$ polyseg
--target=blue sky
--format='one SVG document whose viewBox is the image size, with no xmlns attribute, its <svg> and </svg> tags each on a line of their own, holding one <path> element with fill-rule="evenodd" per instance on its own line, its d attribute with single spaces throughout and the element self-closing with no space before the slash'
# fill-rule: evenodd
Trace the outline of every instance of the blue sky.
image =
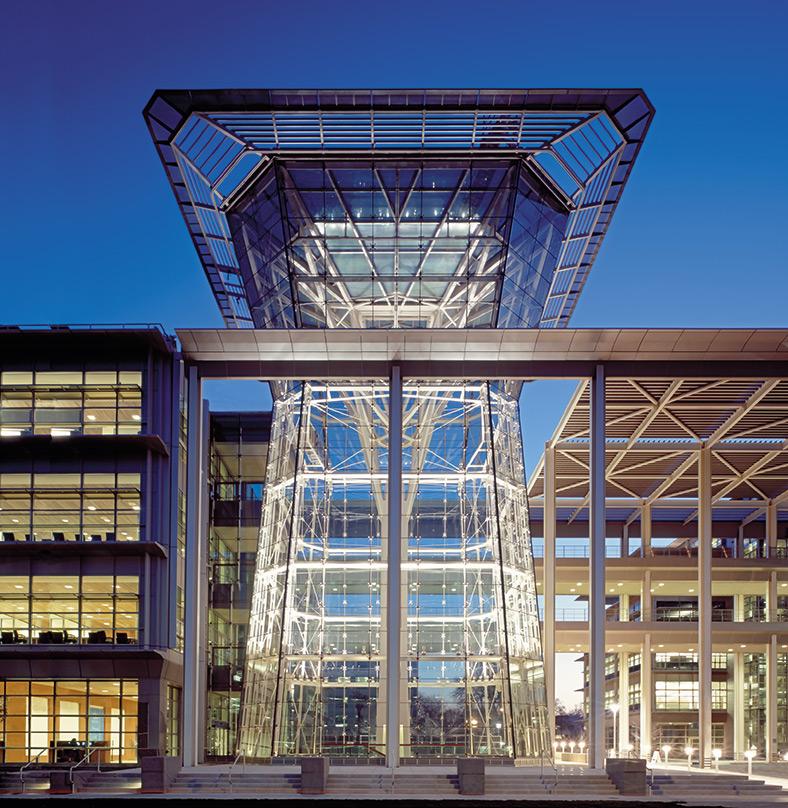
<svg viewBox="0 0 788 808">
<path fill-rule="evenodd" d="M 4 249 L 0 322 L 161 322 L 167 327 L 220 325 L 219 315 L 143 123 L 141 110 L 156 87 L 286 86 L 590 86 L 643 86 L 657 109 L 655 121 L 572 321 L 574 326 L 785 326 L 788 283 L 783 235 L 788 219 L 788 159 L 785 148 L 788 3 L 758 0 L 735 4 L 720 0 L 664 0 L 660 2 L 443 2 L 313 2 L 137 0 L 129 3 L 6 0 L 0 46 L 0 77 L 4 99 L 0 140 L 5 186 L 0 203 Z M 526 392 L 532 401 L 525 427 L 531 466 L 572 385 L 541 385 Z M 227 391 L 219 400 L 231 406 L 238 395 Z"/>
<path fill-rule="evenodd" d="M 167 327 L 221 325 L 218 313 L 142 120 L 141 110 L 155 88 L 235 86 L 644 87 L 657 109 L 656 118 L 571 324 L 579 326 L 785 326 L 788 279 L 784 235 L 788 221 L 788 99 L 786 94 L 788 5 L 778 0 L 693 0 L 650 2 L 429 2 L 313 2 L 136 0 L 132 4 L 87 0 L 6 0 L 0 42 L 0 81 L 4 96 L 0 134 L 4 187 L 0 200 L 3 247 L 0 323 L 161 322 Z M 528 465 L 533 465 L 572 388 L 572 383 L 541 384 L 526 390 L 524 424 Z M 247 394 L 214 391 L 217 404 L 232 405 Z"/>
</svg>

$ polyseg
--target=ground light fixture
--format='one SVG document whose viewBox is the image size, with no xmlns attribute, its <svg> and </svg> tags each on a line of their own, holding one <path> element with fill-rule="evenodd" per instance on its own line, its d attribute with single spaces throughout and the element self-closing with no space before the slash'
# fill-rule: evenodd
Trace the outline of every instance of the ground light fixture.
<svg viewBox="0 0 788 808">
<path fill-rule="evenodd" d="M 744 753 L 747 760 L 748 776 L 752 776 L 752 764 L 753 760 L 757 754 L 757 750 L 754 748 L 750 748 Z"/>
<path fill-rule="evenodd" d="M 661 747 L 661 750 L 664 756 L 665 763 L 668 763 L 670 751 L 671 751 L 671 746 L 667 744 L 666 744 Z"/>
<path fill-rule="evenodd" d="M 719 771 L 719 761 L 722 755 L 722 751 L 719 749 L 713 749 L 712 754 L 714 761 L 715 769 Z"/>
<path fill-rule="evenodd" d="M 684 748 L 684 752 L 687 757 L 687 769 L 691 769 L 692 764 L 692 760 L 693 754 L 695 750 L 690 744 Z"/>
</svg>

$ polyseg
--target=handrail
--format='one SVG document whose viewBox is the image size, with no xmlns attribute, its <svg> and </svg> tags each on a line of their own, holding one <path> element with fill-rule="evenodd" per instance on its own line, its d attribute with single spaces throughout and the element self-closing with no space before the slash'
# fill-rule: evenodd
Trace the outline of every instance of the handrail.
<svg viewBox="0 0 788 808">
<path fill-rule="evenodd" d="M 91 756 L 94 751 L 99 751 L 96 749 L 89 748 L 82 759 L 69 768 L 69 779 L 72 795 L 75 791 L 74 777 L 73 774 L 74 770 L 84 763 L 85 761 L 89 761 Z M 97 758 L 97 772 L 100 772 L 100 753 Z"/>
<path fill-rule="evenodd" d="M 244 747 L 241 751 L 239 751 L 230 767 L 228 774 L 228 784 L 231 794 L 233 791 L 233 775 L 235 768 L 240 760 L 242 760 L 243 770 L 245 770 L 247 755 Z M 261 736 L 264 728 L 259 727 L 257 732 L 256 739 L 257 741 Z"/>
<path fill-rule="evenodd" d="M 19 771 L 22 793 L 25 793 L 25 788 L 24 771 L 30 766 L 37 761 L 40 756 L 45 752 L 49 751 L 49 747 L 45 747 L 40 750 L 35 756 L 21 767 Z"/>
</svg>

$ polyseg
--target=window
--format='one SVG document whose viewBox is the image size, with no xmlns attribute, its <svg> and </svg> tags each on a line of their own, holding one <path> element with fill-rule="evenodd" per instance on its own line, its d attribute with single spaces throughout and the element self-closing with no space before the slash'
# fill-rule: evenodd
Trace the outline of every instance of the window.
<svg viewBox="0 0 788 808">
<path fill-rule="evenodd" d="M 142 429 L 142 375 L 140 371 L 78 371 L 7 371 L 0 373 L 0 437 L 16 437 L 30 435 L 48 435 L 59 437 L 84 434 L 93 435 L 138 434 Z"/>
<path fill-rule="evenodd" d="M 132 473 L 76 473 L 0 474 L 0 529 L 3 541 L 135 541 L 140 539 L 141 511 L 140 475 Z"/>
<path fill-rule="evenodd" d="M 639 707 L 641 696 L 641 689 L 640 682 L 629 683 L 629 689 L 628 698 L 630 707 Z"/>
<path fill-rule="evenodd" d="M 180 756 L 180 723 L 181 719 L 180 715 L 181 689 L 167 684 L 166 723 L 165 754 L 169 756 Z"/>
<path fill-rule="evenodd" d="M 723 711 L 727 710 L 728 699 L 727 694 L 728 685 L 726 681 L 712 681 L 711 685 L 712 687 L 712 709 Z"/>
<path fill-rule="evenodd" d="M 0 721 L 0 740 L 7 765 L 28 762 L 44 751 L 37 759 L 41 763 L 75 764 L 84 757 L 88 750 L 94 750 L 91 763 L 137 763 L 138 682 L 134 680 L 0 680 L 0 701 L 4 706 L 4 720 Z"/>
<path fill-rule="evenodd" d="M 657 680 L 655 684 L 655 710 L 672 710 L 677 711 L 698 709 L 698 683 L 694 681 L 664 680 Z"/>
<path fill-rule="evenodd" d="M 136 644 L 139 638 L 139 580 L 137 576 L 111 575 L 95 576 L 0 576 L 0 644 L 6 645 L 35 643 L 40 644 Z"/>
<path fill-rule="evenodd" d="M 728 666 L 728 655 L 725 653 L 716 653 L 712 653 L 712 668 L 715 670 L 727 670 Z"/>
</svg>

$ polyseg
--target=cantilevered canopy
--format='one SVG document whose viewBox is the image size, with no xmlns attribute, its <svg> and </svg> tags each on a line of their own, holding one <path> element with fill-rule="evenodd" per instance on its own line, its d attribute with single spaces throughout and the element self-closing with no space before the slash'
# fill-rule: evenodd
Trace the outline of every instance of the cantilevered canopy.
<svg viewBox="0 0 788 808">
<path fill-rule="evenodd" d="M 697 519 L 698 481 L 698 459 L 701 448 L 710 449 L 713 519 L 746 523 L 765 518 L 768 507 L 788 509 L 788 379 L 758 377 L 758 363 L 753 363 L 751 378 L 700 379 L 696 378 L 614 378 L 606 382 L 606 478 L 607 520 L 626 523 L 638 520 L 644 507 L 650 506 L 652 521 L 692 522 Z M 588 521 L 589 485 L 589 382 L 580 382 L 548 445 L 555 455 L 557 522 Z M 529 482 L 529 493 L 536 519 L 540 518 L 545 492 L 543 455 Z"/>
<path fill-rule="evenodd" d="M 363 329 L 260 329 L 239 331 L 232 329 L 177 329 L 186 360 L 198 366 L 202 376 L 268 379 L 355 379 L 388 378 L 392 363 L 399 364 L 403 378 L 492 379 L 588 378 L 597 364 L 604 363 L 608 377 L 640 377 L 691 376 L 699 378 L 755 375 L 788 376 L 788 329 L 608 329 L 405 329 L 380 331 Z"/>
<path fill-rule="evenodd" d="M 252 327 L 253 320 L 226 214 L 233 204 L 277 156 L 300 157 L 415 157 L 419 159 L 463 155 L 475 158 L 516 156 L 526 162 L 528 167 L 565 205 L 569 218 L 541 317 L 541 326 L 556 327 L 567 323 L 655 111 L 642 91 L 635 89 L 594 90 L 397 90 L 160 90 L 155 93 L 143 113 L 228 327 Z"/>
</svg>

